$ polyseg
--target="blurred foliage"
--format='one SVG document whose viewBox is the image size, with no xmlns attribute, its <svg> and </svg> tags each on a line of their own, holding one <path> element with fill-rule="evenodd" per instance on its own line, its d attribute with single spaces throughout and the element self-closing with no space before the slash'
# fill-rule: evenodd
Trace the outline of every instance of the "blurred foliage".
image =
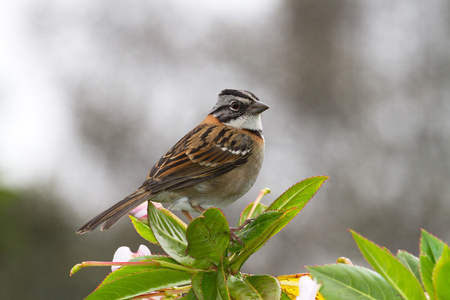
<svg viewBox="0 0 450 300">
<path fill-rule="evenodd" d="M 90 291 L 88 279 L 78 280 L 71 280 L 67 274 L 73 257 L 79 257 L 86 243 L 78 243 L 72 234 L 74 230 L 69 228 L 63 208 L 51 191 L 45 191 L 34 189 L 23 191 L 14 191 L 3 188 L 0 192 L 0 224 L 1 228 L 0 243 L 0 262 L 1 266 L 0 279 L 2 286 L 1 296 L 5 299 L 79 299 L 84 296 Z M 97 244 L 91 247 L 100 252 L 101 245 Z M 94 270 L 98 275 L 104 273 L 100 270 Z"/>
<path fill-rule="evenodd" d="M 87 257 L 91 257 L 101 260 L 111 260 L 116 246 L 125 245 L 136 245 L 136 234 L 130 235 L 131 224 L 126 232 L 118 232 L 117 238 L 118 242 L 108 240 L 100 242 L 94 237 L 83 238 L 76 235 L 71 216 L 65 210 L 60 197 L 56 196 L 50 188 L 30 188 L 25 190 L 17 191 L 2 187 L 0 191 L 0 280 L 2 284 L 1 295 L 2 299 L 81 299 L 88 295 L 96 285 L 97 280 L 111 271 L 109 267 L 89 270 L 84 277 L 70 278 L 69 272 L 72 265 L 77 261 Z"/>
</svg>

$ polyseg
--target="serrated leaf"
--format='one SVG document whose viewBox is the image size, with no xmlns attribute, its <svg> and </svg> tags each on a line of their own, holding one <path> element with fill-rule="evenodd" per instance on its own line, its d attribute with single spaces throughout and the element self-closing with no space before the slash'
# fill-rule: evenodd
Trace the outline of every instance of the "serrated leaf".
<svg viewBox="0 0 450 300">
<path fill-rule="evenodd" d="M 286 210 L 294 207 L 302 209 L 307 203 L 315 194 L 321 186 L 329 177 L 325 176 L 319 176 L 306 179 L 296 184 L 290 188 L 279 197 L 269 206 L 267 210 Z"/>
<path fill-rule="evenodd" d="M 400 249 L 397 253 L 396 258 L 406 267 L 413 273 L 417 280 L 421 280 L 420 274 L 419 263 L 419 258 L 418 258 L 411 254 L 405 251 L 401 250 Z"/>
<path fill-rule="evenodd" d="M 428 256 L 424 255 L 420 255 L 419 259 L 420 269 L 420 273 L 423 285 L 428 294 L 430 295 L 431 299 L 435 299 L 434 284 L 433 286 L 432 277 L 433 270 L 435 265 Z"/>
<path fill-rule="evenodd" d="M 130 218 L 133 225 L 135 229 L 141 237 L 142 237 L 151 243 L 155 244 L 159 244 L 152 232 L 150 226 L 148 222 L 144 222 L 131 215 L 129 215 Z"/>
<path fill-rule="evenodd" d="M 203 289 L 203 281 L 204 277 L 209 273 L 205 271 L 200 271 L 192 275 L 192 281 L 191 279 L 192 289 L 195 295 L 199 300 L 203 300 L 205 299 Z M 208 290 L 207 292 L 206 290 L 206 294 L 209 294 Z"/>
<path fill-rule="evenodd" d="M 383 249 L 372 242 L 353 231 L 351 232 L 360 250 L 368 262 L 404 299 L 413 299 L 426 300 L 424 292 L 419 282 L 409 270 L 404 266 L 389 252 Z"/>
<path fill-rule="evenodd" d="M 269 206 L 264 214 L 260 214 L 253 222 L 236 234 L 244 243 L 246 247 L 242 250 L 239 246 L 231 245 L 229 252 L 240 251 L 233 259 L 230 265 L 233 272 L 239 271 L 245 261 L 272 237 L 281 230 L 297 215 L 316 192 L 328 177 L 322 176 L 307 179 L 295 185 L 289 189 Z M 257 234 L 251 231 L 260 226 L 259 221 L 266 217 L 264 215 L 272 212 L 275 210 L 283 212 L 278 218 L 269 222 L 258 228 Z M 265 232 L 259 233 L 261 228 L 265 228 Z"/>
<path fill-rule="evenodd" d="M 120 278 L 133 275 L 133 274 L 152 269 L 156 269 L 160 266 L 156 265 L 141 265 L 143 266 L 135 265 L 130 266 L 125 266 L 115 271 L 110 273 L 103 281 L 99 286 L 99 287 L 110 283 Z M 158 255 L 151 255 L 149 256 L 144 256 L 135 258 L 129 261 L 133 261 L 148 262 L 155 261 L 157 262 L 159 261 L 177 264 L 179 263 L 173 259 L 169 257 Z"/>
<path fill-rule="evenodd" d="M 148 210 L 149 222 L 152 231 L 159 244 L 168 255 L 183 265 L 192 267 L 195 266 L 197 267 L 200 262 L 194 258 L 186 254 L 187 248 L 186 229 L 187 225 L 185 224 L 169 211 L 165 209 L 158 209 L 149 201 Z"/>
<path fill-rule="evenodd" d="M 450 300 L 450 248 L 445 244 L 442 253 L 440 257 L 437 261 L 434 269 L 433 276 L 433 281 L 435 293 L 438 300 Z"/>
<path fill-rule="evenodd" d="M 428 293 L 432 299 L 435 299 L 435 291 L 434 286 L 432 280 L 432 276 L 435 265 L 437 261 L 441 255 L 445 244 L 436 237 L 435 237 L 423 229 L 422 231 L 420 247 L 420 271 L 423 285 Z"/>
<path fill-rule="evenodd" d="M 230 232 L 227 220 L 221 211 L 216 208 L 209 208 L 201 215 L 193 220 L 189 225 L 187 229 L 187 239 L 188 241 L 187 254 L 195 258 L 208 261 L 216 266 L 220 264 L 221 260 L 225 253 L 230 242 Z"/>
<path fill-rule="evenodd" d="M 190 289 L 186 296 L 179 299 L 180 300 L 198 300 L 198 299 L 193 290 L 192 288 L 191 291 Z"/>
<path fill-rule="evenodd" d="M 268 231 L 273 224 L 275 224 L 284 213 L 280 211 L 269 211 L 263 213 L 259 215 L 249 224 L 244 228 L 237 233 L 238 238 L 243 242 L 246 248 L 248 248 L 250 243 L 254 240 L 261 242 L 262 236 L 268 235 Z M 233 243 L 228 250 L 231 252 L 236 252 L 242 250 L 242 246 L 237 243 Z"/>
<path fill-rule="evenodd" d="M 246 275 L 244 279 L 258 292 L 258 294 L 262 296 L 262 299 L 279 299 L 281 295 L 281 288 L 279 283 L 277 279 L 270 275 L 254 275 L 250 276 Z"/>
<path fill-rule="evenodd" d="M 322 284 L 320 292 L 326 300 L 339 300 L 356 299 L 360 300 L 369 299 L 373 300 L 378 299 L 390 300 L 391 299 L 402 299 L 398 294 L 381 275 L 371 270 L 359 266 L 342 264 L 333 264 L 333 265 L 306 267 L 312 277 Z"/>
<path fill-rule="evenodd" d="M 248 205 L 245 208 L 242 212 L 239 219 L 238 226 L 240 226 L 244 223 L 246 219 L 249 219 L 254 218 L 265 211 L 267 208 L 267 206 L 261 203 L 258 203 L 255 208 L 253 212 L 249 218 L 249 214 L 251 210 L 254 205 L 254 202 L 253 202 Z"/>
<path fill-rule="evenodd" d="M 256 300 L 276 299 L 280 299 L 281 295 L 281 289 L 278 280 L 274 277 L 269 275 L 265 275 L 243 276 L 240 274 L 236 276 L 231 275 L 228 277 L 227 284 L 229 288 L 232 299 L 236 299 L 245 300 L 249 299 Z"/>
<path fill-rule="evenodd" d="M 189 284 L 191 279 L 191 274 L 186 272 L 161 267 L 141 266 L 126 266 L 110 274 L 114 274 L 114 278 L 105 279 L 106 283 L 103 283 L 93 292 L 85 299 L 92 300 L 128 299 L 143 294 L 148 293 L 162 289 Z M 117 276 L 121 274 L 125 274 L 122 276 Z"/>
<path fill-rule="evenodd" d="M 224 257 L 221 262 L 217 270 L 217 286 L 218 292 L 221 298 L 222 299 L 227 300 L 231 300 L 229 290 L 227 284 L 227 279 L 229 275 L 229 265 L 228 258 Z"/>
<path fill-rule="evenodd" d="M 260 215 L 250 224 L 238 233 L 237 236 L 245 243 L 245 248 L 241 251 L 237 253 L 235 257 L 231 260 L 230 265 L 233 272 L 239 271 L 242 266 L 249 257 L 258 250 L 273 236 L 283 228 L 300 212 L 301 208 L 293 208 L 283 212 L 275 211 L 266 212 Z M 262 222 L 258 222 L 261 218 Z"/>
<path fill-rule="evenodd" d="M 226 300 L 230 300 L 230 297 L 228 293 L 227 287 L 219 282 L 222 281 L 219 276 L 223 276 L 223 272 L 215 272 L 202 271 L 195 273 L 192 277 L 192 289 L 199 300 L 220 299 Z"/>
<path fill-rule="evenodd" d="M 436 237 L 424 230 L 422 230 L 421 243 L 420 248 L 421 254 L 428 256 L 433 264 L 435 264 L 439 258 L 442 253 L 445 243 L 440 240 Z"/>
</svg>

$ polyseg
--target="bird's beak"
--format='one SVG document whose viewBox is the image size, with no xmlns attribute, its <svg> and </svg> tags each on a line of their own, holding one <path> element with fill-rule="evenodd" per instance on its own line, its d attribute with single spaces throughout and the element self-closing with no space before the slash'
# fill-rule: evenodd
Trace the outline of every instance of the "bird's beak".
<svg viewBox="0 0 450 300">
<path fill-rule="evenodd" d="M 269 109 L 269 106 L 259 101 L 254 101 L 254 102 L 250 104 L 249 108 L 249 112 L 253 114 L 259 114 L 268 109 Z"/>
</svg>

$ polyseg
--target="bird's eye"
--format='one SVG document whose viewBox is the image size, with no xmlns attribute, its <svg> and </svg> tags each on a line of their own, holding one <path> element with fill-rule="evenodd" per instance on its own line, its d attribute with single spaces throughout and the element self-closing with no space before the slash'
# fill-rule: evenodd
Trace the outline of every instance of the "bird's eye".
<svg viewBox="0 0 450 300">
<path fill-rule="evenodd" d="M 240 108 L 240 104 L 238 102 L 234 101 L 230 104 L 230 108 L 235 111 L 236 111 Z"/>
</svg>

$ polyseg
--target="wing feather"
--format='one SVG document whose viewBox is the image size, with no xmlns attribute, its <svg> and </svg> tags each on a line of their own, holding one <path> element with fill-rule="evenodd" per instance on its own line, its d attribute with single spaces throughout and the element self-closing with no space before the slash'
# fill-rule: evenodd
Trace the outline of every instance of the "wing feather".
<svg viewBox="0 0 450 300">
<path fill-rule="evenodd" d="M 223 174 L 245 163 L 250 155 L 253 147 L 253 140 L 247 135 L 243 134 L 241 130 L 222 125 L 200 124 L 179 141 L 171 150 L 164 155 L 152 169 L 143 185 L 154 193 L 164 190 L 171 190 L 189 186 Z"/>
</svg>

